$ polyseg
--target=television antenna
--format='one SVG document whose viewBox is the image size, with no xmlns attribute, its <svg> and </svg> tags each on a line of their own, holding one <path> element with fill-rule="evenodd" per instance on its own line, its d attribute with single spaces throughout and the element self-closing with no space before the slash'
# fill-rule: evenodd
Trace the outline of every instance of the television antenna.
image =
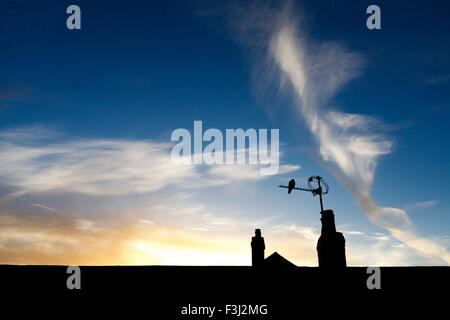
<svg viewBox="0 0 450 320">
<path fill-rule="evenodd" d="M 295 180 L 293 179 L 290 180 L 288 185 L 281 185 L 278 187 L 282 188 L 286 188 L 288 189 L 288 193 L 290 194 L 292 190 L 297 190 L 311 192 L 313 196 L 319 195 L 320 202 L 321 212 L 323 212 L 323 204 L 322 195 L 323 195 L 327 194 L 329 190 L 329 186 L 323 178 L 319 176 L 312 176 L 308 178 L 307 183 L 308 187 L 304 188 L 298 187 L 295 186 Z"/>
</svg>

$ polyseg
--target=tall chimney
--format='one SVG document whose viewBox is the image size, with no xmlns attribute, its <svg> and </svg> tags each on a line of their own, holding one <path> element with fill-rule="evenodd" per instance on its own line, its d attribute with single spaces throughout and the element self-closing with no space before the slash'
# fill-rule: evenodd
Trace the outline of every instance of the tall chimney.
<svg viewBox="0 0 450 320">
<path fill-rule="evenodd" d="M 322 224 L 321 235 L 319 238 L 317 245 L 318 258 L 319 262 L 319 267 L 328 267 L 335 268 L 346 267 L 345 244 L 345 239 L 342 233 L 336 231 L 335 223 L 334 214 L 332 210 L 325 210 L 321 212 L 321 220 Z"/>
<path fill-rule="evenodd" d="M 261 231 L 260 229 L 256 229 L 255 231 L 255 235 L 252 239 L 251 243 L 252 253 L 252 266 L 254 267 L 258 267 L 263 265 L 264 263 L 264 258 L 265 244 L 264 239 L 261 235 Z"/>
</svg>

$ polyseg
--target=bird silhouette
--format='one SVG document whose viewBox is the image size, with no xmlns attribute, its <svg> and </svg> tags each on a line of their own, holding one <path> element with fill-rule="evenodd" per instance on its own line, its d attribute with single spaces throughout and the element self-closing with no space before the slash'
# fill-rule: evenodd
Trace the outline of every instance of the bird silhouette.
<svg viewBox="0 0 450 320">
<path fill-rule="evenodd" d="M 288 187 L 288 192 L 290 195 L 291 191 L 295 188 L 295 179 L 291 179 L 289 182 Z"/>
</svg>

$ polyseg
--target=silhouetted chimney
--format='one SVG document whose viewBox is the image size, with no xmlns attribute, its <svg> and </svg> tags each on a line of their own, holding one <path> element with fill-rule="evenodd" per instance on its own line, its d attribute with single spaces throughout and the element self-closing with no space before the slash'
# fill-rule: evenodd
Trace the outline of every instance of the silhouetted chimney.
<svg viewBox="0 0 450 320">
<path fill-rule="evenodd" d="M 255 231 L 255 235 L 252 239 L 251 243 L 252 253 L 252 266 L 255 267 L 262 266 L 264 263 L 264 258 L 265 244 L 264 239 L 261 235 L 261 231 L 260 229 L 256 229 Z"/>
<path fill-rule="evenodd" d="M 317 246 L 318 257 L 319 263 L 319 267 L 328 267 L 337 268 L 346 266 L 345 245 L 345 239 L 342 233 L 336 231 L 334 216 L 333 210 L 325 210 L 321 212 L 321 220 L 322 224 L 321 235 L 318 241 Z"/>
</svg>

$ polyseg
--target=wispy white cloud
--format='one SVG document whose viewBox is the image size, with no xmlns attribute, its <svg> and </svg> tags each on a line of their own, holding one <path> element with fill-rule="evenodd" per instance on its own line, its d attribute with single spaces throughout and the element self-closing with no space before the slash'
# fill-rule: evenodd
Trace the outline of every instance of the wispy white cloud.
<svg viewBox="0 0 450 320">
<path fill-rule="evenodd" d="M 360 236 L 364 235 L 364 233 L 360 231 L 351 230 L 345 231 L 347 230 L 342 231 L 347 235 L 351 235 L 351 236 L 355 235 L 356 236 Z"/>
<path fill-rule="evenodd" d="M 37 203 L 33 203 L 34 206 L 44 209 L 48 211 L 55 212 L 59 212 L 56 209 L 51 207 L 47 206 Z"/>
<path fill-rule="evenodd" d="M 138 193 L 154 192 L 168 186 L 174 186 L 187 184 L 191 186 L 214 185 L 226 184 L 234 181 L 247 180 L 260 180 L 268 177 L 260 174 L 260 165 L 232 165 L 198 166 L 180 161 L 172 161 L 170 154 L 172 144 L 150 141 L 115 139 L 66 139 L 61 142 L 47 141 L 41 142 L 36 136 L 43 137 L 48 131 L 51 138 L 57 136 L 53 132 L 42 128 L 37 128 L 23 129 L 0 132 L 0 173 L 3 183 L 13 186 L 24 192 L 71 192 L 95 195 L 122 195 Z M 300 166 L 282 165 L 279 174 L 297 170 Z M 33 135 L 33 129 L 37 130 Z"/>
<path fill-rule="evenodd" d="M 232 181 L 247 180 L 261 180 L 267 177 L 263 175 L 260 172 L 261 165 L 255 165 L 251 166 L 245 165 L 222 165 L 220 166 L 215 166 L 210 169 L 208 173 L 214 177 L 214 181 L 218 183 L 225 184 L 231 183 Z M 278 174 L 282 174 L 291 172 L 300 169 L 300 166 L 294 165 L 281 165 L 278 171 Z M 223 180 L 217 180 L 221 178 Z"/>
<path fill-rule="evenodd" d="M 439 202 L 438 200 L 429 200 L 427 201 L 422 201 L 408 204 L 404 206 L 404 209 L 408 211 L 412 211 L 422 209 L 431 208 L 436 206 L 440 203 Z"/>
<path fill-rule="evenodd" d="M 77 192 L 95 195 L 113 195 L 148 192 L 157 190 L 171 183 L 177 183 L 192 177 L 195 173 L 193 166 L 171 163 L 167 154 L 168 144 L 138 141 L 110 140 L 95 139 L 89 140 L 72 141 L 40 146 L 27 146 L 16 143 L 0 142 L 0 175 L 5 182 L 26 191 L 46 191 Z"/>
</svg>

